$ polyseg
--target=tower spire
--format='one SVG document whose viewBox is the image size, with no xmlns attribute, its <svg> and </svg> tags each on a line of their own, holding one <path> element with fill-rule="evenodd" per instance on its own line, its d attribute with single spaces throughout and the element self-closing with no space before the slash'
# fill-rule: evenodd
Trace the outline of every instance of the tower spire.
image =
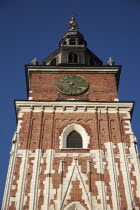
<svg viewBox="0 0 140 210">
<path fill-rule="evenodd" d="M 78 25 L 75 20 L 75 16 L 74 18 L 73 15 L 68 25 L 68 29 L 71 30 L 77 30 L 78 29 Z"/>
</svg>

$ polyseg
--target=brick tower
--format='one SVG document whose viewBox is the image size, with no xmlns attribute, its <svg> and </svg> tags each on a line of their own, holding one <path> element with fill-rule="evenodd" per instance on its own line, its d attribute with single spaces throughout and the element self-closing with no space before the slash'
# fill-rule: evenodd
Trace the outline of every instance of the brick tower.
<svg viewBox="0 0 140 210">
<path fill-rule="evenodd" d="M 113 59 L 110 59 L 107 66 L 103 65 L 102 61 L 87 48 L 87 44 L 82 34 L 78 31 L 76 22 L 73 17 L 68 25 L 69 29 L 67 33 L 63 36 L 59 44 L 59 48 L 43 61 L 43 65 L 39 65 L 36 59 L 33 60 L 31 65 L 26 66 L 28 100 L 20 101 L 15 101 L 17 120 L 18 124 L 17 129 L 12 141 L 12 147 L 10 155 L 10 160 L 3 201 L 2 210 L 81 210 L 140 210 L 140 168 L 136 143 L 136 139 L 131 129 L 131 118 L 133 107 L 133 102 L 120 102 L 118 99 L 118 86 L 121 67 L 114 65 Z"/>
</svg>

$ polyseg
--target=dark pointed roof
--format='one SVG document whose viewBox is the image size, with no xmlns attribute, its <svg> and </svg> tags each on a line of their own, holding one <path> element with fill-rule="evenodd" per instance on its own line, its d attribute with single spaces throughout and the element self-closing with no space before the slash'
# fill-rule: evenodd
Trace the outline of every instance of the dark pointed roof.
<svg viewBox="0 0 140 210">
<path fill-rule="evenodd" d="M 69 24 L 68 23 L 69 30 L 63 35 L 62 39 L 59 43 L 59 48 L 56 50 L 49 56 L 43 61 L 44 65 L 75 65 L 94 66 L 100 66 L 103 64 L 101 60 L 92 52 L 87 48 L 87 43 L 84 39 L 84 37 L 78 30 L 78 26 L 76 22 L 75 23 L 75 18 L 72 17 L 72 18 Z"/>
</svg>

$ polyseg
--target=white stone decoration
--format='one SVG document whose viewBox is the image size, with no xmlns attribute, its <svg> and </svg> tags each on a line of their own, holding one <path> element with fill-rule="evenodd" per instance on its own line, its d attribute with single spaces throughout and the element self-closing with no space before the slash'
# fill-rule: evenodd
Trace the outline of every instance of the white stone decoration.
<svg viewBox="0 0 140 210">
<path fill-rule="evenodd" d="M 69 204 L 64 210 L 85 210 L 85 208 L 79 203 L 81 202 L 73 202 Z"/>
<path fill-rule="evenodd" d="M 52 112 L 60 113 L 64 112 L 69 113 L 82 113 L 86 111 L 88 113 L 94 113 L 97 111 L 99 114 L 100 112 L 104 113 L 108 112 L 109 113 L 117 113 L 117 112 L 121 113 L 125 113 L 127 114 L 127 118 L 124 119 L 130 119 L 130 113 L 129 113 L 133 108 L 133 102 L 113 102 L 115 103 L 107 102 L 89 102 L 85 102 L 77 101 L 75 105 L 74 105 L 72 101 L 66 101 L 64 107 L 64 102 L 60 101 L 49 101 L 51 102 L 46 101 L 42 102 L 43 101 L 15 101 L 17 116 L 20 114 L 27 112 L 31 112 L 31 110 L 34 112 L 42 112 L 42 107 L 43 105 L 44 109 L 43 111 L 46 113 L 54 113 Z M 75 111 L 75 107 L 76 105 L 76 109 Z"/>
</svg>

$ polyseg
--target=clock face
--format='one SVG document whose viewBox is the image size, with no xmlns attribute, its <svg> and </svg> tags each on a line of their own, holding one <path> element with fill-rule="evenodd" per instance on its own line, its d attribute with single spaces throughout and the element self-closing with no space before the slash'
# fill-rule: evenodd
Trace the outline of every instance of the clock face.
<svg viewBox="0 0 140 210">
<path fill-rule="evenodd" d="M 57 81 L 56 85 L 58 90 L 59 91 L 64 94 L 69 95 L 78 95 L 83 93 L 88 90 L 89 85 L 87 81 L 84 77 L 76 75 L 67 75 L 62 77 Z"/>
</svg>

